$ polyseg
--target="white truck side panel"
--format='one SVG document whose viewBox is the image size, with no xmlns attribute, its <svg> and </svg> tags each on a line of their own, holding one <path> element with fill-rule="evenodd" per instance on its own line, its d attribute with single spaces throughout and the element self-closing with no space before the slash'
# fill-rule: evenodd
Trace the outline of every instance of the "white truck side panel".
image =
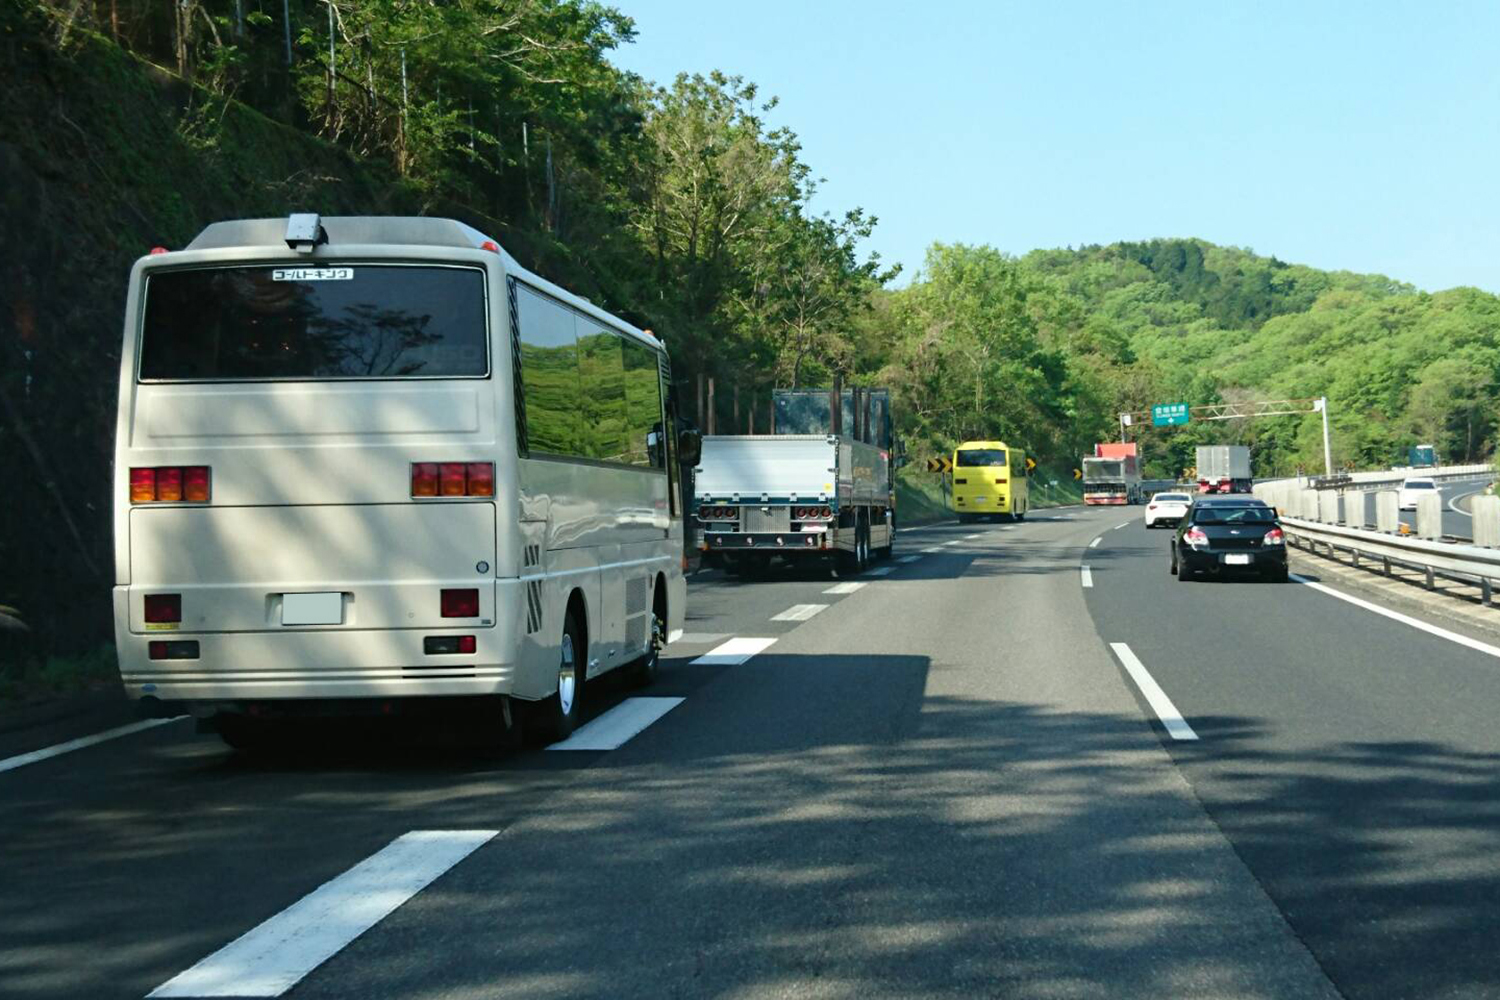
<svg viewBox="0 0 1500 1000">
<path fill-rule="evenodd" d="M 699 497 L 787 498 L 794 495 L 803 500 L 834 500 L 837 484 L 837 444 L 824 436 L 708 436 L 703 439 L 702 457 L 695 475 L 694 492 Z"/>
</svg>

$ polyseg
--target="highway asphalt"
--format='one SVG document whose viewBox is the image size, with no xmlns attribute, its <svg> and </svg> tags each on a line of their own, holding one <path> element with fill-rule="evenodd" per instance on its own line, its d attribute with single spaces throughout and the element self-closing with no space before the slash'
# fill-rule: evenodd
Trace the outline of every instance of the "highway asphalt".
<svg viewBox="0 0 1500 1000">
<path fill-rule="evenodd" d="M 0 996 L 40 998 L 187 995 L 371 998 L 608 997 L 1479 997 L 1500 995 L 1500 754 L 1500 659 L 1297 583 L 1177 582 L 1167 574 L 1167 531 L 1145 531 L 1138 507 L 1040 512 L 1023 524 L 946 525 L 902 533 L 896 561 L 849 581 L 807 572 L 747 583 L 704 572 L 691 580 L 689 621 L 652 689 L 597 691 L 598 733 L 624 717 L 655 719 L 614 750 L 521 750 L 491 761 L 391 727 L 275 761 L 239 757 L 178 721 L 19 767 L 1 759 Z"/>
</svg>

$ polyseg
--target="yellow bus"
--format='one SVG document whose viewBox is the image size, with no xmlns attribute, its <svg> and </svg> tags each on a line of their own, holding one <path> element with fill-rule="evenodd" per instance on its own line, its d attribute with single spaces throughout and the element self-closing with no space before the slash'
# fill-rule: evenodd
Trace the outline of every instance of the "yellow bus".
<svg viewBox="0 0 1500 1000">
<path fill-rule="evenodd" d="M 953 475 L 952 504 L 960 522 L 974 520 L 980 517 L 998 516 L 1008 520 L 1022 520 L 1029 508 L 1029 494 L 1024 453 L 999 441 L 969 441 L 959 445 L 952 455 Z"/>
</svg>

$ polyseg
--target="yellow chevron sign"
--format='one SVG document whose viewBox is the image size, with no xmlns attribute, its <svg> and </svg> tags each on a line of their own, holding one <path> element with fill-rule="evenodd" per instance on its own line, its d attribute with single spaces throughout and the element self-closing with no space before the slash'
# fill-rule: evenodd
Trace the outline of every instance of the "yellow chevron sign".
<svg viewBox="0 0 1500 1000">
<path fill-rule="evenodd" d="M 941 457 L 928 459 L 927 468 L 929 472 L 942 473 L 946 473 L 952 471 L 952 460 L 950 456 L 945 456 Z"/>
</svg>

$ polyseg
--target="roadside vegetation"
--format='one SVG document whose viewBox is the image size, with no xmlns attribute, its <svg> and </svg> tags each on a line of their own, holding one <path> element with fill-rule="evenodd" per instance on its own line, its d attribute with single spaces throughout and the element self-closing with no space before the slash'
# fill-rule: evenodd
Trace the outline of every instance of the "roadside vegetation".
<svg viewBox="0 0 1500 1000">
<path fill-rule="evenodd" d="M 923 462 L 965 438 L 1004 438 L 1035 454 L 1065 500 L 1078 455 L 1117 434 L 1117 413 L 1163 403 L 1329 395 L 1337 461 L 1384 467 L 1415 442 L 1435 443 L 1443 461 L 1480 458 L 1494 451 L 1500 356 L 1500 298 L 1469 288 L 1429 294 L 1383 277 L 1325 272 L 1187 238 L 1006 254 L 987 246 L 934 244 L 917 274 L 902 276 L 865 248 L 880 206 L 829 206 L 796 135 L 780 125 L 774 97 L 729 72 L 650 82 L 613 66 L 611 53 L 634 38 L 633 22 L 616 8 L 581 0 L 334 0 L 269 3 L 264 0 L 4 0 L 0 12 L 0 231 L 8 251 L 0 270 L 0 457 L 9 473 L 0 537 L 0 597 L 30 629 L 27 649 L 86 654 L 109 636 L 110 471 L 124 286 L 131 261 L 153 246 L 181 247 L 213 219 L 288 213 L 425 213 L 452 215 L 491 233 L 528 266 L 665 338 L 686 410 L 709 423 L 707 381 L 713 379 L 712 423 L 720 433 L 765 427 L 771 388 L 828 383 L 891 385 L 912 464 L 900 477 L 912 508 L 940 503 Z M 1250 443 L 1261 475 L 1321 466 L 1321 438 L 1314 418 L 1287 417 L 1143 433 L 1147 476 L 1179 474 L 1200 442 Z"/>
</svg>

